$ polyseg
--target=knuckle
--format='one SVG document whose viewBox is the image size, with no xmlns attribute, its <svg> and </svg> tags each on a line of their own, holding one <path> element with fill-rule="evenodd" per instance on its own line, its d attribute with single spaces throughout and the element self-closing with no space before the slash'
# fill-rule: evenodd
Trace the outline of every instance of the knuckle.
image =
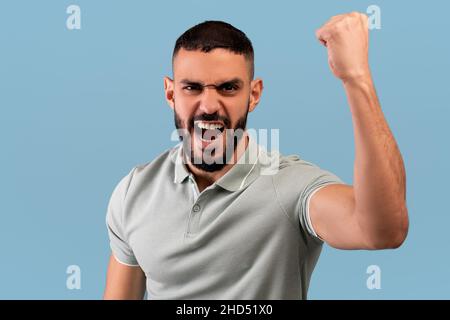
<svg viewBox="0 0 450 320">
<path fill-rule="evenodd" d="M 322 28 L 318 29 L 315 31 L 315 33 L 316 37 L 320 37 L 321 36 L 323 32 Z"/>
<path fill-rule="evenodd" d="M 347 19 L 343 19 L 345 20 L 342 20 L 335 24 L 335 30 L 339 30 L 343 28 L 346 28 L 350 23 L 351 22 Z"/>
</svg>

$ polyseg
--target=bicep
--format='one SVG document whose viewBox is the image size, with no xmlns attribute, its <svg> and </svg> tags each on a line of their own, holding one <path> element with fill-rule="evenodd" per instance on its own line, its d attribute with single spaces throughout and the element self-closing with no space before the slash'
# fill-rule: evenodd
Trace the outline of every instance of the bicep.
<svg viewBox="0 0 450 320">
<path fill-rule="evenodd" d="M 104 295 L 104 300 L 120 300 L 124 299 L 137 300 L 143 299 L 145 292 L 145 274 L 139 266 L 129 266 L 121 263 L 111 254 L 108 267 L 106 281 L 106 285 Z"/>
<path fill-rule="evenodd" d="M 355 216 L 355 201 L 353 187 L 346 184 L 332 184 L 323 187 L 312 195 L 309 201 L 309 215 L 311 222 L 313 228 L 319 237 L 332 247 L 340 249 L 368 249 L 363 231 L 361 229 Z"/>
</svg>

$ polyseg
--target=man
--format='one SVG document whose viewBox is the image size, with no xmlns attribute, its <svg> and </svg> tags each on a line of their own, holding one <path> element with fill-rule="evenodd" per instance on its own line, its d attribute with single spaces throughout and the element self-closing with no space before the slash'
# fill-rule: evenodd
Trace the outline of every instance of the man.
<svg viewBox="0 0 450 320">
<path fill-rule="evenodd" d="M 295 156 L 282 156 L 262 150 L 245 129 L 247 116 L 258 105 L 263 89 L 263 81 L 253 76 L 253 50 L 250 40 L 239 30 L 224 22 L 208 21 L 193 27 L 178 38 L 173 53 L 173 79 L 164 78 L 165 98 L 174 111 L 175 123 L 182 142 L 149 163 L 135 167 L 115 188 L 108 207 L 107 223 L 112 251 L 107 276 L 104 299 L 142 299 L 147 289 L 148 299 L 306 299 L 309 281 L 324 242 L 338 249 L 386 249 L 399 247 L 407 236 L 408 218 L 405 194 L 405 173 L 401 155 L 380 107 L 370 73 L 368 59 L 368 32 L 367 17 L 359 12 L 334 16 L 316 32 L 317 39 L 327 48 L 331 70 L 342 82 L 349 101 L 354 128 L 356 149 L 353 186 L 343 183 L 337 176 Z M 278 164 L 275 171 L 267 170 L 267 163 Z"/>
</svg>

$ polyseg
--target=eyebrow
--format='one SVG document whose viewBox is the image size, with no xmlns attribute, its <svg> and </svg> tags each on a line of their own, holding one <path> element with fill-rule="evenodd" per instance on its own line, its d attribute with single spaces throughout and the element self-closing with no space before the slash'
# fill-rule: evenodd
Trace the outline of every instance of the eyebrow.
<svg viewBox="0 0 450 320">
<path fill-rule="evenodd" d="M 222 80 L 217 82 L 217 84 L 213 84 L 217 87 L 219 87 L 225 84 L 230 84 L 235 85 L 242 86 L 244 82 L 243 80 L 237 77 L 227 80 Z M 190 85 L 196 85 L 205 86 L 204 82 L 190 79 L 185 78 L 185 79 L 180 80 L 179 84 Z"/>
</svg>

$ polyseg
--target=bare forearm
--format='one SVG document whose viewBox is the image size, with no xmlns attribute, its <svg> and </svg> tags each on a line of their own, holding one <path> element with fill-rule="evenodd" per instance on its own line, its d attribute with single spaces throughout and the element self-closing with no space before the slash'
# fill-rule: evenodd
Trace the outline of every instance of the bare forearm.
<svg viewBox="0 0 450 320">
<path fill-rule="evenodd" d="M 404 164 L 397 144 L 382 112 L 371 77 L 367 76 L 358 80 L 344 82 L 344 86 L 350 107 L 354 129 L 355 151 L 354 176 L 354 185 L 356 213 L 361 226 L 371 240 L 383 243 L 384 241 L 397 243 L 402 242 L 407 231 L 408 223 L 406 204 L 406 181 Z"/>
</svg>

